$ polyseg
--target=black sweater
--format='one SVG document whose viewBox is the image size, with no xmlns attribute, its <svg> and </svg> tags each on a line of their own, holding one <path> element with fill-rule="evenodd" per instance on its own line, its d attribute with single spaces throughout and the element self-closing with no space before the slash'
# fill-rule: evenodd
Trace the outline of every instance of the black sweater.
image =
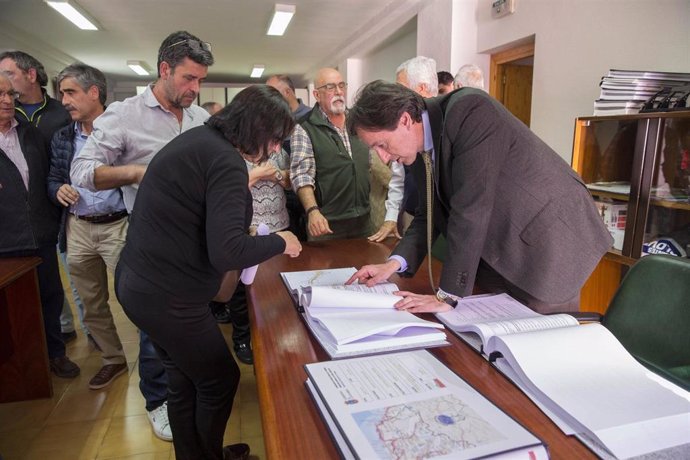
<svg viewBox="0 0 690 460">
<path fill-rule="evenodd" d="M 121 262 L 151 284 L 183 301 L 196 302 L 207 302 L 218 292 L 222 276 L 226 271 L 245 268 L 266 260 L 285 251 L 285 242 L 277 234 L 252 238 L 247 232 L 252 216 L 252 198 L 248 185 L 248 174 L 244 160 L 218 130 L 205 125 L 185 132 L 166 145 L 153 159 L 140 186 L 132 213 L 126 244 L 121 255 Z"/>
</svg>

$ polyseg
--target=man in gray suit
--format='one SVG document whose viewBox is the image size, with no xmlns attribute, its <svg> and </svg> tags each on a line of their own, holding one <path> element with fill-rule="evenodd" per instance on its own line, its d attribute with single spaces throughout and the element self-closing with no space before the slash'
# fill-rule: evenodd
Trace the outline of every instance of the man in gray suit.
<svg viewBox="0 0 690 460">
<path fill-rule="evenodd" d="M 507 292 L 536 311 L 578 310 L 579 290 L 612 242 L 589 193 L 579 176 L 558 155 L 501 105 L 482 91 L 467 87 L 447 96 L 425 99 L 401 85 L 376 80 L 363 88 L 348 117 L 348 127 L 385 161 L 393 160 L 412 166 L 419 192 L 419 206 L 412 224 L 388 261 L 382 264 L 363 266 L 351 279 L 372 285 L 386 279 L 396 272 L 403 276 L 413 276 L 427 254 L 426 169 L 419 152 L 431 152 L 433 173 L 433 239 L 441 232 L 448 239 L 448 249 L 440 280 L 440 288 L 435 296 L 403 292 L 397 308 L 414 312 L 447 311 L 460 298 L 471 294 L 475 283 L 485 292 Z"/>
</svg>

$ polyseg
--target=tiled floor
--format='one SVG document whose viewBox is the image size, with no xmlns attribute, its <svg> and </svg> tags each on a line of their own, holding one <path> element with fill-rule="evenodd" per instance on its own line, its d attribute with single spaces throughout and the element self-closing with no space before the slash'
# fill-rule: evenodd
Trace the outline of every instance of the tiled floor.
<svg viewBox="0 0 690 460">
<path fill-rule="evenodd" d="M 108 387 L 96 391 L 88 389 L 88 382 L 101 366 L 100 353 L 89 345 L 82 331 L 78 328 L 78 338 L 67 346 L 67 355 L 81 367 L 81 375 L 74 379 L 63 379 L 53 376 L 54 397 L 48 399 L 24 402 L 0 404 L 0 460 L 34 459 L 38 460 L 115 459 L 160 460 L 175 459 L 172 443 L 160 440 L 153 435 L 145 412 L 144 401 L 138 387 L 139 380 L 137 371 L 138 335 L 136 328 L 129 321 L 110 290 L 116 325 L 126 353 L 130 373 L 119 377 Z M 246 442 L 251 446 L 253 460 L 265 458 L 255 378 L 252 367 L 238 362 L 241 372 L 241 378 L 232 413 L 225 432 L 225 443 Z M 230 345 L 231 325 L 220 325 Z"/>
</svg>

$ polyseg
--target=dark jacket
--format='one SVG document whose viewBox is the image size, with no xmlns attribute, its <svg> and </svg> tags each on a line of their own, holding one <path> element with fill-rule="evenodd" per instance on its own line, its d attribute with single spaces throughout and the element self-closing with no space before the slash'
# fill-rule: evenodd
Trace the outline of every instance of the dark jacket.
<svg viewBox="0 0 690 460">
<path fill-rule="evenodd" d="M 433 217 L 434 235 L 441 233 L 447 237 L 448 249 L 439 284 L 444 291 L 461 296 L 471 295 L 480 259 L 508 281 L 537 299 L 552 304 L 565 302 L 575 297 L 600 259 L 611 246 L 612 241 L 582 180 L 563 159 L 501 105 L 482 91 L 464 87 L 447 96 L 425 100 L 431 126 L 435 154 L 434 173 L 437 178 Z M 412 167 L 418 187 L 419 204 L 415 218 L 394 253 L 405 258 L 409 265 L 408 272 L 413 273 L 419 268 L 426 254 L 426 181 L 422 159 L 418 157 Z"/>
<path fill-rule="evenodd" d="M 15 118 L 20 122 L 24 121 L 30 123 L 38 129 L 48 143 L 51 141 L 52 137 L 57 130 L 71 123 L 71 117 L 69 113 L 59 101 L 48 96 L 45 90 L 42 90 L 44 98 L 43 104 L 29 118 L 19 102 L 15 108 Z"/>
<path fill-rule="evenodd" d="M 27 191 L 17 167 L 0 148 L 0 254 L 29 250 L 55 244 L 59 223 L 59 209 L 49 201 L 46 191 L 46 179 L 49 167 L 48 147 L 39 132 L 29 124 L 20 122 L 17 128 L 19 143 L 29 168 L 29 190 Z"/>
<path fill-rule="evenodd" d="M 62 206 L 57 199 L 57 190 L 64 184 L 71 184 L 70 175 L 71 164 L 74 156 L 74 142 L 75 132 L 73 123 L 70 123 L 56 132 L 51 141 L 50 168 L 47 180 L 47 188 L 48 196 L 54 204 L 62 209 L 58 238 L 58 244 L 60 252 L 66 252 L 66 235 L 65 226 L 68 213 L 68 207 Z"/>
</svg>

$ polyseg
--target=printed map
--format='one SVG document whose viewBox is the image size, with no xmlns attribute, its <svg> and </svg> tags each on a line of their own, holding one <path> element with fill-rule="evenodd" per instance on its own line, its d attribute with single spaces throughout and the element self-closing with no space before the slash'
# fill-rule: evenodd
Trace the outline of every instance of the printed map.
<svg viewBox="0 0 690 460">
<path fill-rule="evenodd" d="M 351 414 L 355 421 L 381 459 L 420 459 L 446 455 L 500 440 L 505 438 L 462 401 L 451 395 Z"/>
</svg>

